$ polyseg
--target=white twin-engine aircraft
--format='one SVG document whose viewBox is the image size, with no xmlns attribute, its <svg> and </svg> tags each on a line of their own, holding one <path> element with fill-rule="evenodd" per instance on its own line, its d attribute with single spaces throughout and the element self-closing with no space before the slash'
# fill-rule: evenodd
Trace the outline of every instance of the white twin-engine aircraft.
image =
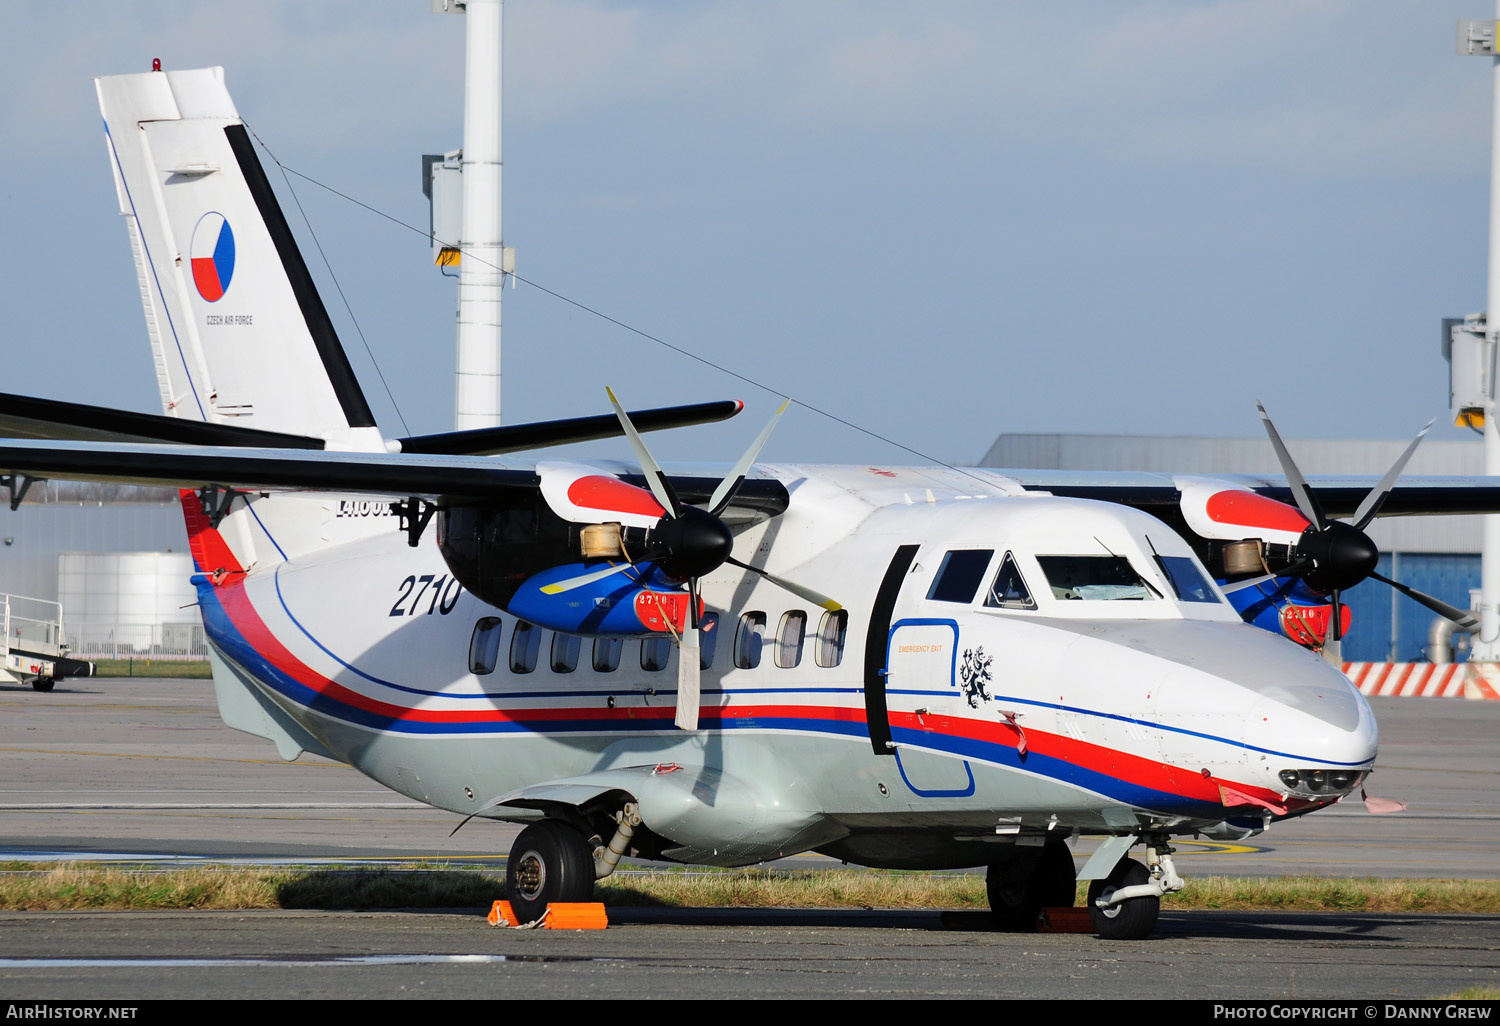
<svg viewBox="0 0 1500 1026">
<path fill-rule="evenodd" d="M 508 858 L 507 889 L 520 918 L 534 921 L 550 902 L 585 900 L 623 855 L 732 868 L 811 850 L 869 867 L 988 867 L 989 900 L 1002 925 L 1030 929 L 1043 906 L 1073 905 L 1076 879 L 1086 879 L 1093 923 L 1105 937 L 1138 938 L 1154 929 L 1161 894 L 1180 888 L 1171 837 L 1241 838 L 1359 791 L 1377 756 L 1377 728 L 1368 705 L 1333 664 L 1282 636 L 1245 623 L 1215 579 L 1280 603 L 1294 586 L 1320 596 L 1335 638 L 1343 625 L 1336 593 L 1371 574 L 1376 554 L 1362 530 L 1372 516 L 1500 509 L 1500 482 L 1426 478 L 1415 486 L 1346 479 L 1309 488 L 1286 456 L 1287 481 L 754 463 L 769 427 L 730 471 L 661 471 L 638 432 L 724 419 L 739 403 L 708 404 L 389 440 L 380 435 L 217 68 L 97 79 L 109 157 L 137 268 L 164 416 L 13 397 L 0 401 L 0 460 L 14 501 L 39 477 L 179 485 L 223 720 L 274 742 L 285 760 L 309 751 L 347 763 L 401 793 L 458 814 L 526 823 Z M 625 433 L 642 466 L 518 460 L 508 453 Z M 1066 841 L 1084 833 L 1106 838 L 1079 872 Z"/>
</svg>

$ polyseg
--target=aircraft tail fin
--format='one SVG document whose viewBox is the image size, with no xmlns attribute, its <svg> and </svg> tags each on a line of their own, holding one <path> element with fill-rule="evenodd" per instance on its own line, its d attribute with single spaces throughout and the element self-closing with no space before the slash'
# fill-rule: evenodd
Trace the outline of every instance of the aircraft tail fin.
<svg viewBox="0 0 1500 1026">
<path fill-rule="evenodd" d="M 222 68 L 100 77 L 96 84 L 121 211 L 127 225 L 136 264 L 164 413 L 178 418 L 322 438 L 334 449 L 374 449 L 381 445 L 372 414 L 225 85 Z"/>
</svg>

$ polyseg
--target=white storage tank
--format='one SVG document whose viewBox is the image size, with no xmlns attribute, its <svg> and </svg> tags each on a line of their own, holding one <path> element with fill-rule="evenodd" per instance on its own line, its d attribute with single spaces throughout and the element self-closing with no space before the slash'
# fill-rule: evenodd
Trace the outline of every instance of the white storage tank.
<svg viewBox="0 0 1500 1026">
<path fill-rule="evenodd" d="M 187 553 L 153 552 L 62 552 L 58 558 L 58 596 L 63 608 L 65 637 L 74 655 L 81 658 L 123 658 L 135 655 L 202 657 L 202 628 L 190 579 L 195 569 Z"/>
</svg>

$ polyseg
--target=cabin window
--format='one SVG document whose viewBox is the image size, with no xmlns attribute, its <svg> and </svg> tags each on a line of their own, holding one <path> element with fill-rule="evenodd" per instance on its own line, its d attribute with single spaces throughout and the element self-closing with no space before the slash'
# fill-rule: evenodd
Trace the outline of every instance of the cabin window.
<svg viewBox="0 0 1500 1026">
<path fill-rule="evenodd" d="M 602 638 L 595 638 L 593 645 L 592 664 L 594 670 L 601 673 L 614 672 L 618 667 L 621 660 L 623 648 L 623 640 L 619 638 Z"/>
<path fill-rule="evenodd" d="M 736 636 L 734 662 L 736 667 L 744 669 L 754 668 L 759 665 L 762 653 L 763 637 L 767 622 L 765 612 L 747 612 L 741 616 Z"/>
<path fill-rule="evenodd" d="M 1184 556 L 1162 556 L 1158 554 L 1154 558 L 1181 601 L 1188 602 L 1211 603 L 1219 602 L 1219 598 L 1192 558 Z"/>
<path fill-rule="evenodd" d="M 553 671 L 559 673 L 571 673 L 577 668 L 582 641 L 578 636 L 560 633 L 555 633 L 552 641 L 550 664 Z"/>
<path fill-rule="evenodd" d="M 706 670 L 712 668 L 718 635 L 719 618 L 717 613 L 704 613 L 700 621 L 700 668 Z"/>
<path fill-rule="evenodd" d="M 994 549 L 979 550 L 954 550 L 946 553 L 935 576 L 927 597 L 931 600 L 968 604 L 973 601 L 992 558 Z"/>
<path fill-rule="evenodd" d="M 1020 573 L 1012 554 L 1007 552 L 985 600 L 985 606 L 991 608 L 1021 609 L 1036 610 L 1036 604 Z"/>
<path fill-rule="evenodd" d="M 514 630 L 510 654 L 510 668 L 513 673 L 524 674 L 533 672 L 537 666 L 541 636 L 541 630 L 527 621 L 518 620 Z"/>
<path fill-rule="evenodd" d="M 659 671 L 665 669 L 670 653 L 671 642 L 669 638 L 663 637 L 642 638 L 640 652 L 640 664 L 642 669 L 648 671 Z"/>
<path fill-rule="evenodd" d="M 1110 601 L 1139 601 L 1162 597 L 1134 570 L 1126 557 L 1109 555 L 1038 555 L 1037 559 L 1055 598 L 1063 600 Z"/>
<path fill-rule="evenodd" d="M 819 667 L 837 667 L 841 662 L 848 622 L 848 613 L 844 610 L 825 612 L 820 622 L 815 650 L 815 661 Z"/>
<path fill-rule="evenodd" d="M 502 620 L 497 617 L 484 617 L 477 622 L 471 641 L 469 657 L 469 671 L 476 675 L 485 675 L 493 672 L 497 663 L 502 631 Z"/>
<path fill-rule="evenodd" d="M 795 668 L 800 662 L 803 652 L 807 616 L 805 611 L 795 610 L 784 614 L 779 625 L 775 655 L 776 666 L 783 668 Z"/>
</svg>

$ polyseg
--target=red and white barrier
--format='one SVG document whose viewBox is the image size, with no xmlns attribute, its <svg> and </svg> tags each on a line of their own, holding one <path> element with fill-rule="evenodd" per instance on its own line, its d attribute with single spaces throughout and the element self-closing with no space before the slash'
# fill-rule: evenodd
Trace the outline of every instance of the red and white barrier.
<svg viewBox="0 0 1500 1026">
<path fill-rule="evenodd" d="M 1365 696 L 1431 697 L 1485 699 L 1500 699 L 1500 687 L 1478 668 L 1466 663 L 1433 664 L 1429 663 L 1385 663 L 1352 662 L 1343 664 L 1344 673 Z"/>
</svg>

